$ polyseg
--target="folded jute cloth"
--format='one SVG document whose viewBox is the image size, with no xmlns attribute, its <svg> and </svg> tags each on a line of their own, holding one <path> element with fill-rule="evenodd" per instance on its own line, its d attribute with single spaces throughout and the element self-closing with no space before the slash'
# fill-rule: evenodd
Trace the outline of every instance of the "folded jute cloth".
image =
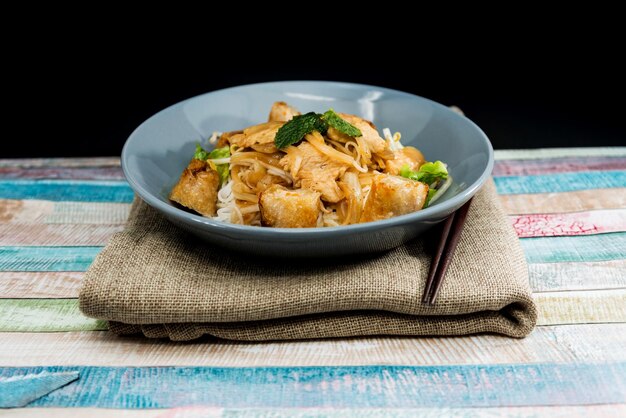
<svg viewBox="0 0 626 418">
<path fill-rule="evenodd" d="M 110 331 L 117 334 L 143 333 L 146 337 L 191 340 L 207 334 L 225 339 L 255 341 L 379 335 L 461 335 L 490 332 L 521 338 L 530 333 L 536 322 L 537 313 L 528 283 L 527 267 L 521 246 L 498 201 L 491 179 L 474 198 L 462 236 L 435 305 L 427 306 L 420 302 L 431 258 L 429 241 L 437 241 L 437 235 L 419 238 L 389 252 L 331 259 L 295 260 L 253 257 L 229 252 L 202 242 L 170 223 L 151 207 L 137 199 L 133 205 L 125 230 L 115 235 L 87 272 L 80 296 L 80 309 L 88 316 L 109 321 Z"/>
</svg>

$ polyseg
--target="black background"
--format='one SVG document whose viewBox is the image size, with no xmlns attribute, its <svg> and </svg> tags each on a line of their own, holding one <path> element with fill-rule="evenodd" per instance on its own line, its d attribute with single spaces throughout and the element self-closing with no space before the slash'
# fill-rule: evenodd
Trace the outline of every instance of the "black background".
<svg viewBox="0 0 626 418">
<path fill-rule="evenodd" d="M 528 35 L 529 22 L 521 35 L 500 40 L 501 32 L 487 31 L 487 37 L 473 38 L 462 32 L 435 45 L 429 37 L 412 33 L 409 26 L 384 38 L 385 48 L 372 41 L 351 35 L 347 40 L 341 34 L 313 33 L 312 39 L 323 36 L 324 42 L 314 42 L 266 29 L 242 42 L 229 39 L 228 32 L 237 29 L 209 26 L 199 34 L 146 32 L 132 37 L 120 37 L 110 24 L 104 32 L 85 34 L 86 27 L 61 33 L 54 30 L 36 38 L 33 43 L 10 45 L 5 58 L 5 99 L 12 111 L 5 120 L 12 133 L 3 139 L 2 157 L 83 156 L 119 155 L 124 142 L 133 129 L 152 114 L 183 99 L 220 88 L 263 81 L 304 79 L 345 81 L 377 85 L 408 91 L 448 105 L 457 105 L 487 133 L 496 149 L 519 148 L 626 145 L 626 125 L 624 121 L 625 73 L 619 57 L 624 51 L 618 28 L 607 24 L 603 31 L 563 30 L 531 40 Z"/>
</svg>

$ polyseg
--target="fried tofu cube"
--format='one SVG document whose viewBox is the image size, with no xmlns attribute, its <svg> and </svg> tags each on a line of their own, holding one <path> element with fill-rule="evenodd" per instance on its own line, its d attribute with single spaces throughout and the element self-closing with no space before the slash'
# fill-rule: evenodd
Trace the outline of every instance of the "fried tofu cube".
<svg viewBox="0 0 626 418">
<path fill-rule="evenodd" d="M 423 208 L 427 197 L 429 187 L 425 184 L 420 182 L 393 175 L 382 174 L 375 177 L 372 182 L 370 191 L 364 206 L 360 222 L 367 222 L 385 219 L 414 212 Z"/>
<path fill-rule="evenodd" d="M 172 190 L 170 196 L 171 200 L 197 212 L 205 216 L 215 216 L 216 212 L 217 198 L 217 194 L 220 181 L 220 177 L 217 171 L 212 168 L 207 162 L 193 158 L 190 163 L 183 172 L 178 182 Z"/>
<path fill-rule="evenodd" d="M 316 227 L 321 211 L 320 193 L 307 189 L 290 190 L 280 185 L 273 185 L 259 195 L 259 205 L 261 217 L 261 222 L 263 226 L 290 228 L 299 228 Z"/>
</svg>

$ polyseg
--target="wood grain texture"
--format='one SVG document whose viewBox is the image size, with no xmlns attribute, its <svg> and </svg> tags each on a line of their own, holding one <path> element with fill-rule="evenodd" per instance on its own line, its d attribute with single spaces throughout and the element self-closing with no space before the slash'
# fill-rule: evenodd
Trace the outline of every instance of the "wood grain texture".
<svg viewBox="0 0 626 418">
<path fill-rule="evenodd" d="M 86 317 L 79 311 L 77 299 L 0 299 L 0 331 L 5 332 L 56 332 L 89 330 L 94 331 L 107 329 L 106 322 Z"/>
<path fill-rule="evenodd" d="M 81 224 L 48 224 L 40 225 L 32 224 L 0 223 L 0 246 L 104 246 L 115 233 L 123 230 L 124 226 L 119 224 L 115 225 Z"/>
<path fill-rule="evenodd" d="M 105 167 L 35 167 L 31 168 L 13 167 L 0 167 L 0 178 L 9 179 L 58 179 L 91 180 L 125 180 L 121 167 L 117 166 Z"/>
<path fill-rule="evenodd" d="M 134 195 L 132 190 L 128 184 L 124 181 L 98 181 L 76 180 L 4 180 L 0 179 L 0 198 L 5 199 L 33 199 L 57 201 L 78 201 L 128 203 L 132 202 Z"/>
<path fill-rule="evenodd" d="M 597 235 L 552 237 L 524 238 L 520 239 L 520 243 L 524 250 L 526 259 L 530 263 L 575 262 L 609 261 L 613 260 L 626 259 L 626 233 L 622 232 Z"/>
<path fill-rule="evenodd" d="M 377 408 L 527 406 L 626 403 L 626 362 L 594 364 L 551 364 L 420 366 L 366 366 L 235 368 L 174 367 L 140 368 L 58 367 L 0 368 L 0 378 L 43 372 L 79 371 L 80 379 L 28 404 L 33 407 L 167 408 L 200 404 L 227 407 L 323 407 L 339 408 L 372 407 Z"/>
<path fill-rule="evenodd" d="M 585 190 L 572 192 L 552 193 L 501 195 L 499 198 L 507 214 L 514 215 L 518 214 L 553 213 L 561 213 L 586 211 L 608 209 L 622 209 L 626 208 L 626 188 L 616 188 L 612 189 L 605 189 Z"/>
<path fill-rule="evenodd" d="M 495 162 L 492 176 L 500 176 L 541 175 L 568 172 L 585 171 L 626 170 L 626 157 L 563 157 L 561 158 L 556 158 L 529 160 L 500 160 Z"/>
<path fill-rule="evenodd" d="M 28 332 L 0 333 L 0 366 L 84 365 L 89 366 L 199 366 L 222 367 L 371 365 L 429 365 L 531 363 L 570 363 L 579 362 L 626 361 L 626 324 L 616 324 L 541 326 L 524 339 L 512 339 L 495 335 L 414 338 L 400 337 L 337 339 L 291 342 L 274 342 L 252 343 L 226 341 L 207 338 L 193 342 L 180 343 L 134 336 L 120 337 L 107 332 L 89 332 L 37 333 Z"/>
<path fill-rule="evenodd" d="M 498 194 L 502 195 L 507 194 L 523 194 L 565 192 L 584 190 L 590 190 L 602 188 L 622 188 L 626 187 L 626 171 L 622 170 L 616 170 L 612 171 L 579 172 L 571 173 L 562 173 L 545 175 L 525 176 L 503 176 L 494 178 Z"/>
<path fill-rule="evenodd" d="M 536 263 L 528 265 L 530 285 L 534 292 L 578 290 L 593 290 L 626 288 L 626 260 L 613 260 L 615 261 L 592 262 L 550 263 Z"/>
<path fill-rule="evenodd" d="M 609 405 L 547 406 L 523 407 L 454 408 L 388 408 L 384 409 L 374 408 L 252 408 L 225 408 L 206 406 L 192 406 L 168 409 L 129 409 L 79 408 L 26 408 L 3 411 L 6 417 L 17 418 L 27 417 L 66 418 L 115 418 L 119 417 L 124 418 L 277 418 L 282 417 L 305 418 L 321 417 L 338 418 L 419 418 L 492 418 L 496 417 L 519 418 L 623 418 L 626 414 L 626 404 L 611 404 Z"/>
<path fill-rule="evenodd" d="M 83 272 L 0 272 L 0 298 L 77 298 L 84 274 Z"/>
<path fill-rule="evenodd" d="M 23 407 L 35 400 L 79 378 L 78 372 L 69 371 L 54 373 L 45 372 L 21 376 L 15 376 L 4 379 L 0 379 L 0 408 L 10 408 Z"/>
<path fill-rule="evenodd" d="M 34 158 L 12 159 L 0 159 L 0 167 L 32 168 L 53 167 L 116 167 L 120 166 L 120 157 L 88 157 L 84 158 L 76 157 L 74 158 Z"/>
<path fill-rule="evenodd" d="M 496 160 L 527 159 L 561 158 L 568 157 L 626 157 L 626 147 L 571 147 L 569 148 L 548 148 L 530 149 L 508 150 L 495 150 L 494 155 Z"/>
<path fill-rule="evenodd" d="M 613 210 L 603 210 L 568 213 L 511 215 L 509 218 L 519 238 L 524 238 L 548 236 L 569 236 L 586 235 L 626 231 L 626 209 L 615 209 Z"/>
<path fill-rule="evenodd" d="M 84 202 L 57 202 L 42 200 L 22 200 L 0 199 L 0 222 L 5 223 L 34 224 L 96 224 L 111 225 L 124 224 L 130 211 L 130 204 L 126 203 Z"/>
<path fill-rule="evenodd" d="M 596 323 L 626 323 L 626 289 L 609 290 L 565 292 L 550 292 L 534 294 L 534 298 L 537 303 L 539 313 L 537 325 L 546 325 Z"/>
<path fill-rule="evenodd" d="M 86 271 L 89 266 L 93 261 L 95 257 L 102 249 L 102 247 L 72 246 L 74 247 L 49 247 L 27 246 L 5 246 L 0 248 L 0 271 L 24 271 L 28 272 L 71 271 Z"/>
</svg>

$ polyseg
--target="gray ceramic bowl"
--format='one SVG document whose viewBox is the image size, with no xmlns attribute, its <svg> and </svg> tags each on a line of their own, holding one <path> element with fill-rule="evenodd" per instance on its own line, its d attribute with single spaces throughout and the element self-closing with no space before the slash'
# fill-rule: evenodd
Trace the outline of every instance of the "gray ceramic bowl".
<svg viewBox="0 0 626 418">
<path fill-rule="evenodd" d="M 122 166 L 129 184 L 141 198 L 175 224 L 209 242 L 235 251 L 282 257 L 307 257 L 332 256 L 388 250 L 406 242 L 442 220 L 472 197 L 489 177 L 493 164 L 493 150 L 488 138 L 473 122 L 437 103 L 411 94 L 379 87 L 345 83 L 308 81 L 291 81 L 248 85 L 216 91 L 186 100 L 161 111 L 144 122 L 129 136 L 122 153 Z M 455 182 L 444 196 L 430 207 L 418 212 L 381 221 L 340 227 L 299 229 L 267 228 L 226 224 L 175 208 L 167 196 L 191 158 L 197 142 L 206 140 L 213 131 L 230 131 L 265 121 L 271 104 L 276 101 L 286 101 L 304 112 L 313 111 L 322 112 L 331 107 L 337 111 L 355 114 L 371 120 L 381 129 L 385 127 L 401 132 L 403 144 L 418 147 L 428 160 L 441 160 L 447 163 Z"/>
</svg>

